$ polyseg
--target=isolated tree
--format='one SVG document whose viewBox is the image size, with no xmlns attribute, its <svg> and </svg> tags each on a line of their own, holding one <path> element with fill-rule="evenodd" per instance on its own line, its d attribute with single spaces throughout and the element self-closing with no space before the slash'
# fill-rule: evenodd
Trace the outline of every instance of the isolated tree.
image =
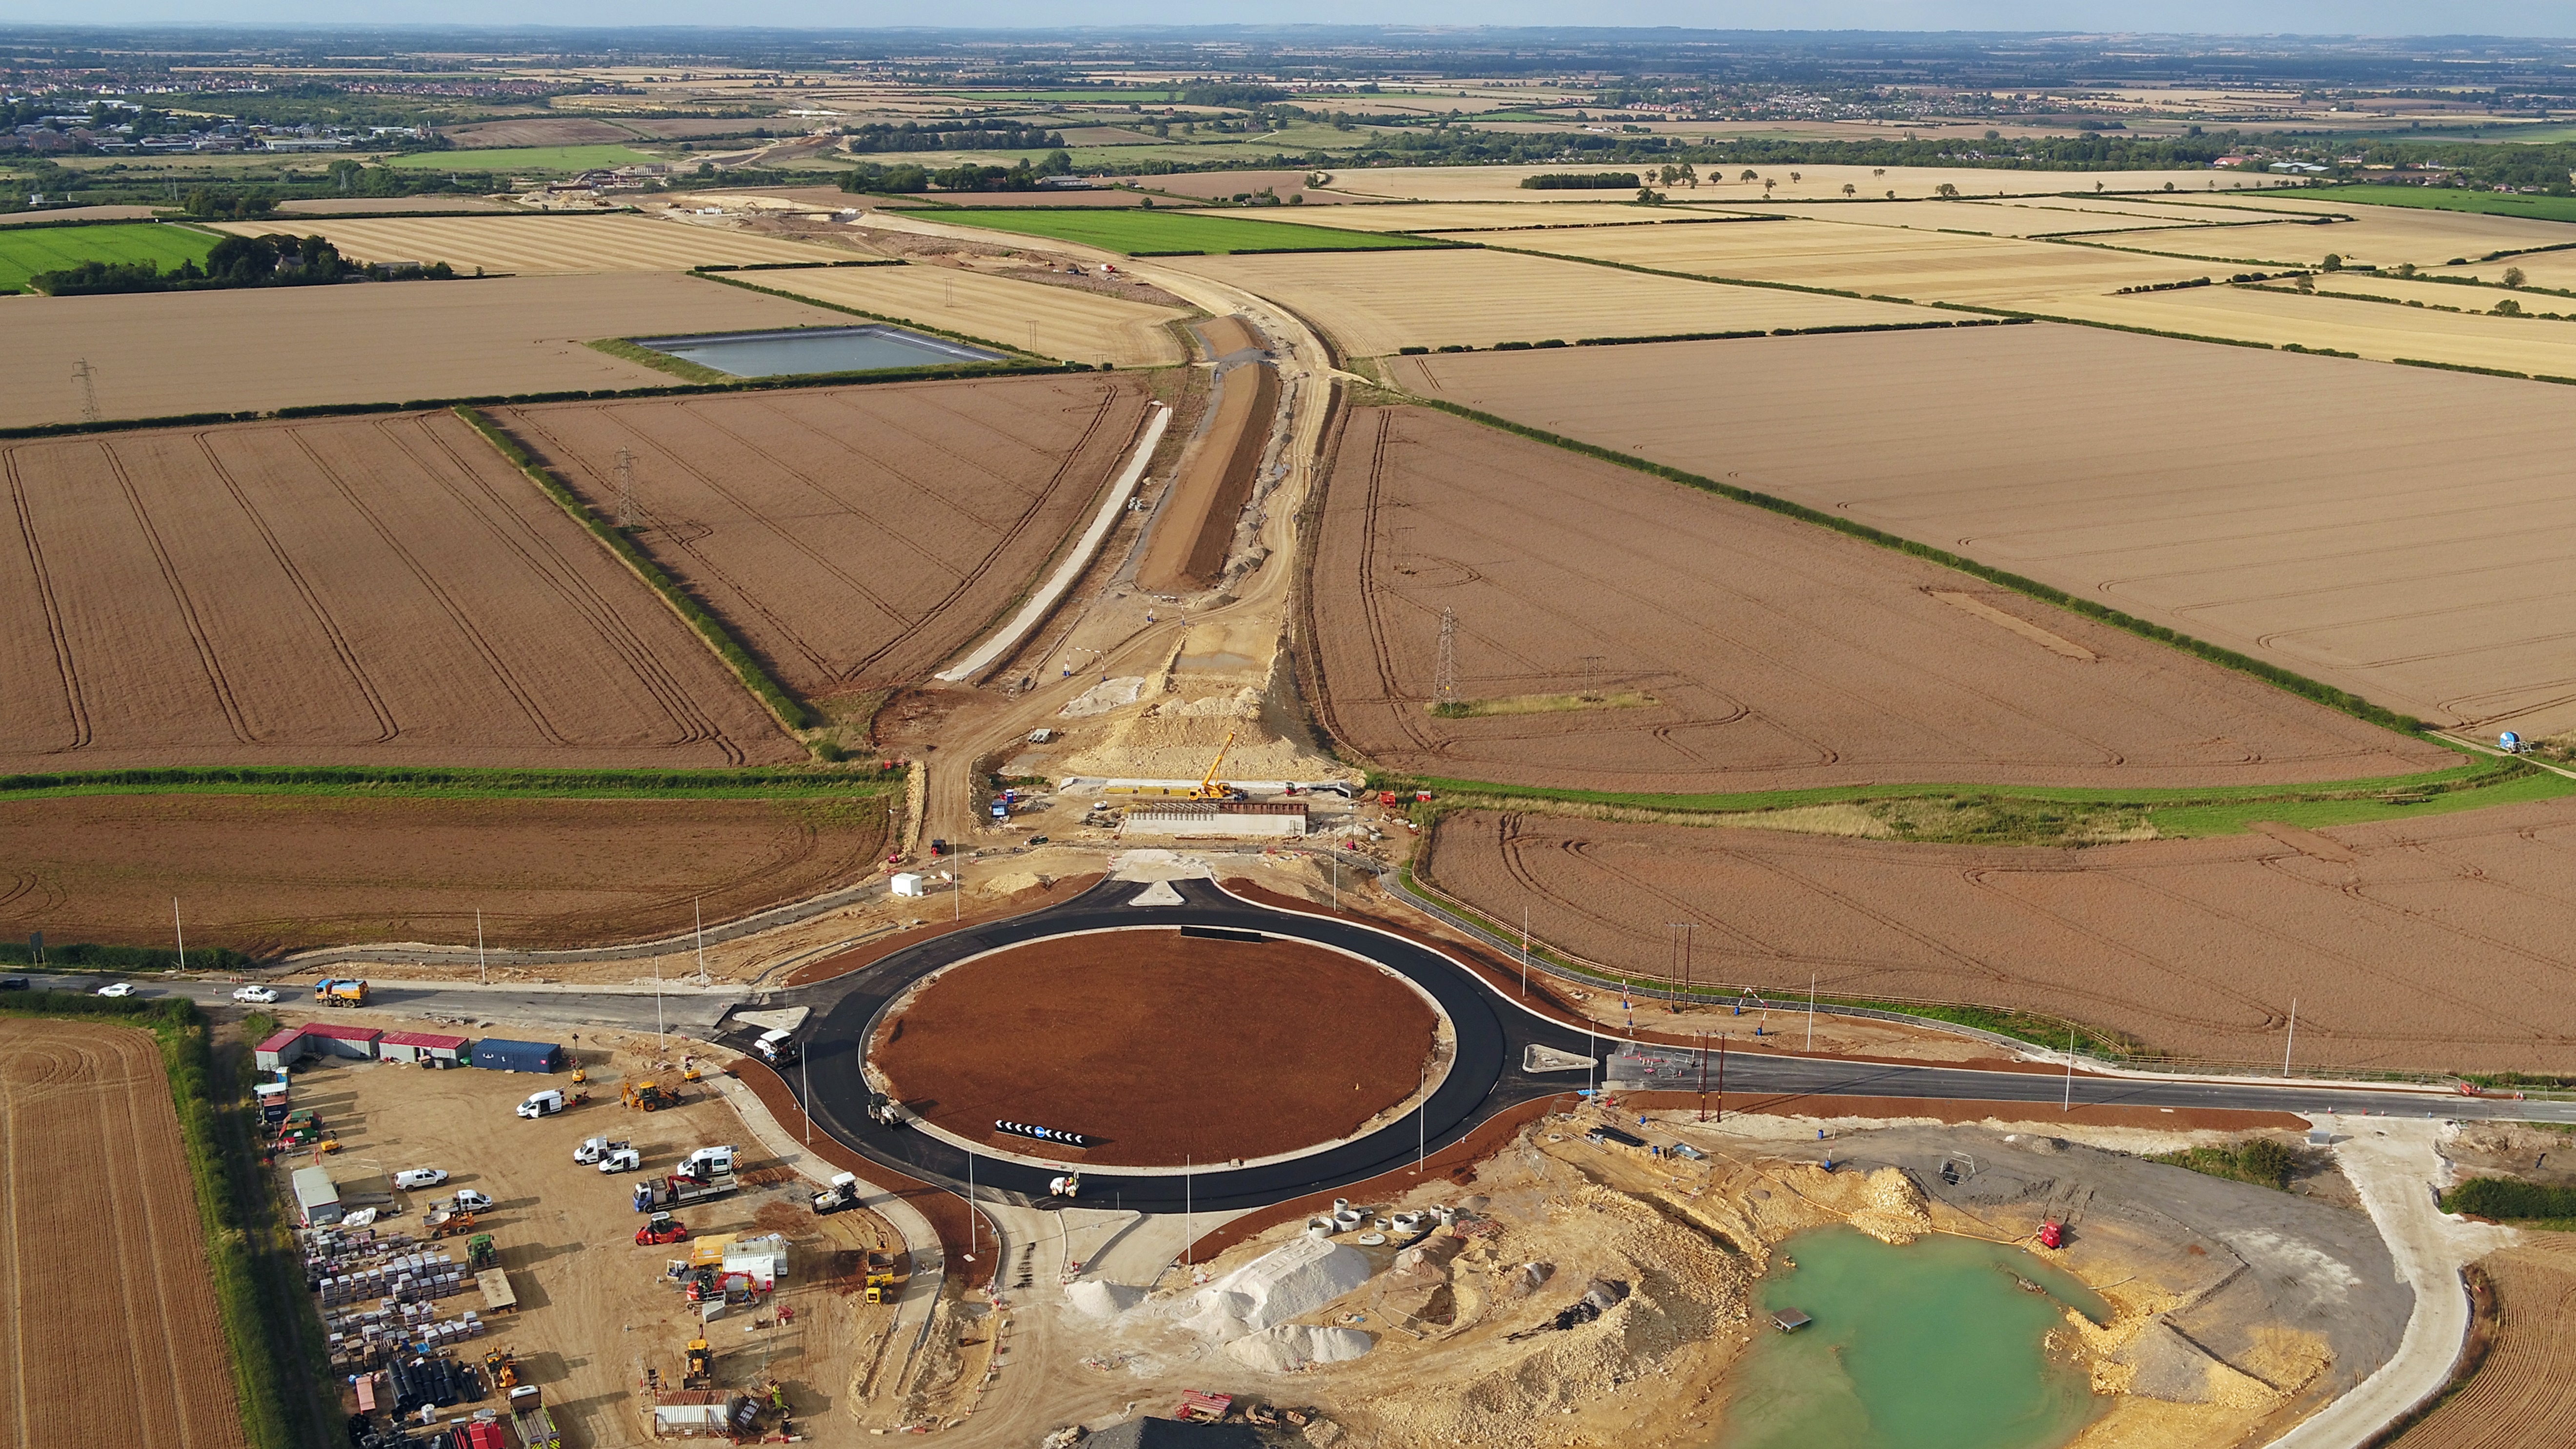
<svg viewBox="0 0 2576 1449">
<path fill-rule="evenodd" d="M 2302 273 L 2296 277 L 2294 285 L 2299 292 L 2311 294 L 2314 290 L 2314 277 L 2310 274 Z"/>
<path fill-rule="evenodd" d="M 1675 165 L 1667 164 L 1660 169 L 1655 175 L 1665 186 L 1671 186 L 1679 181 L 1679 170 Z"/>
<path fill-rule="evenodd" d="M 1763 182 L 1766 198 L 1772 194 L 1773 189 L 1777 183 L 1776 178 L 1766 178 Z"/>
<path fill-rule="evenodd" d="M 1877 168 L 1873 170 L 1873 176 L 1882 178 L 1885 174 L 1885 168 Z"/>
<path fill-rule="evenodd" d="M 1802 181 L 1802 174 L 1798 172 L 1794 171 L 1790 173 L 1790 179 L 1793 184 Z"/>
<path fill-rule="evenodd" d="M 2397 276 L 2410 278 L 2416 275 L 2417 269 L 2416 264 L 2409 262 L 2398 264 L 2396 270 Z"/>
<path fill-rule="evenodd" d="M 1856 185 L 1847 182 L 1842 188 L 1842 193 L 1848 198 L 1853 197 L 1856 193 Z"/>
<path fill-rule="evenodd" d="M 1688 163 L 1684 163 L 1679 168 L 1679 175 L 1681 180 L 1694 189 L 1699 185 L 1699 178 L 1694 166 Z"/>
<path fill-rule="evenodd" d="M 1738 179 L 1742 182 L 1749 183 L 1759 180 L 1758 173 L 1752 169 L 1748 168 L 1741 172 Z"/>
<path fill-rule="evenodd" d="M 2522 315 L 2522 308 L 2516 300 L 2508 298 L 2498 302 L 2493 309 L 2494 314 L 2509 317 Z"/>
<path fill-rule="evenodd" d="M 2508 288 L 2518 289 L 2525 285 L 2526 273 L 2518 267 L 2509 267 L 2502 275 L 2502 284 Z"/>
<path fill-rule="evenodd" d="M 1938 199 L 1957 199 L 1960 194 L 1958 187 L 1954 183 L 1944 182 L 1936 186 L 1934 194 Z"/>
<path fill-rule="evenodd" d="M 1892 200 L 1896 199 L 1896 193 L 1893 189 L 1889 189 L 1885 194 L 1887 199 Z"/>
<path fill-rule="evenodd" d="M 2097 179 L 2096 186 L 2096 190 L 2097 194 L 2101 193 L 2104 189 L 2105 184 Z"/>
<path fill-rule="evenodd" d="M 2332 272 L 2341 270 L 2343 265 L 2343 259 L 2339 254 L 2329 253 L 2323 258 L 2323 267 L 2325 271 Z"/>
</svg>

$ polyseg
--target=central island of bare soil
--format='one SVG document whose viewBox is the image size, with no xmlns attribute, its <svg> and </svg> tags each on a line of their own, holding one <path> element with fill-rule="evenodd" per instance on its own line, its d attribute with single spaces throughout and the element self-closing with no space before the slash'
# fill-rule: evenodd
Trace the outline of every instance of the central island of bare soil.
<svg viewBox="0 0 2576 1449">
<path fill-rule="evenodd" d="M 1298 943 L 1211 940 L 1155 929 L 1088 934 L 1033 943 L 966 963 L 938 976 L 886 1017 L 869 1049 L 870 1062 L 891 1083 L 892 1095 L 936 1126 L 975 1141 L 1083 1165 L 1175 1167 L 1268 1157 L 1348 1137 L 1416 1092 L 1434 1047 L 1438 1019 L 1431 1005 L 1402 981 L 1357 958 Z M 996 1120 L 1028 1122 L 1098 1139 L 1087 1149 L 1069 1149 L 995 1132 Z"/>
</svg>

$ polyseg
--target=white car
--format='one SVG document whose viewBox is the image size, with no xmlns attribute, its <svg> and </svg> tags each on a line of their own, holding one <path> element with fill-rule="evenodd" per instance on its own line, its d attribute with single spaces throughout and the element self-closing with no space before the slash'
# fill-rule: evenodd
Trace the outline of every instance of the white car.
<svg viewBox="0 0 2576 1449">
<path fill-rule="evenodd" d="M 134 987 L 131 983 L 120 982 L 107 985 L 98 989 L 95 994 L 104 997 L 128 997 L 134 994 Z"/>
<path fill-rule="evenodd" d="M 246 985 L 236 989 L 232 994 L 232 999 L 238 1002 L 261 1004 L 273 1004 L 279 1000 L 279 995 L 273 988 L 257 985 Z"/>
<path fill-rule="evenodd" d="M 397 1172 L 393 1178 L 394 1186 L 403 1189 L 415 1189 L 435 1187 L 445 1182 L 449 1175 L 446 1171 L 434 1168 L 415 1168 Z"/>
</svg>

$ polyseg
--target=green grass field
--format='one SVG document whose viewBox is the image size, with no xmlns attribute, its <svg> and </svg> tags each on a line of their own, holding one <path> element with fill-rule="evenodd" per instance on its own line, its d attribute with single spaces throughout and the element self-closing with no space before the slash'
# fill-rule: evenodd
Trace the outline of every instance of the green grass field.
<svg viewBox="0 0 2576 1449">
<path fill-rule="evenodd" d="M 2295 192 L 2303 198 L 2322 198 L 2334 201 L 2446 210 L 2576 223 L 2576 198 L 2511 194 L 2461 188 L 2394 185 L 2347 185 Z"/>
<path fill-rule="evenodd" d="M 1131 255 L 1195 252 L 1212 255 L 1261 250 L 1379 250 L 1440 245 L 1422 239 L 1158 209 L 1000 209 L 960 208 L 938 212 L 939 221 L 1067 240 Z"/>
<path fill-rule="evenodd" d="M 30 276 L 94 260 L 115 263 L 150 261 L 167 270 L 190 258 L 202 262 L 219 238 L 185 226 L 145 222 L 118 225 L 0 228 L 0 291 L 24 293 Z"/>
<path fill-rule="evenodd" d="M 386 164 L 401 169 L 490 173 L 574 172 L 660 162 L 665 159 L 616 144 L 557 147 L 468 149 L 414 153 L 390 158 Z"/>
</svg>

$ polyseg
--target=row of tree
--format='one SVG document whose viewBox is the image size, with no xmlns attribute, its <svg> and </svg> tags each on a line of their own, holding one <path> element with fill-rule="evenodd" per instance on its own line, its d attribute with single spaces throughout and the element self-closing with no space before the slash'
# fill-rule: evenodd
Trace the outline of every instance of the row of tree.
<svg viewBox="0 0 2576 1449">
<path fill-rule="evenodd" d="M 918 165 L 862 163 L 842 174 L 838 185 L 843 192 L 873 194 L 917 194 L 934 189 L 956 192 L 1011 192 L 1036 190 L 1047 178 L 1072 174 L 1073 166 L 1069 153 L 1059 148 L 1034 166 L 1024 158 L 1007 167 L 966 163 L 933 171 Z"/>
<path fill-rule="evenodd" d="M 151 261 L 116 263 L 92 260 L 73 267 L 35 274 L 29 284 L 47 295 L 66 296 L 331 284 L 357 277 L 381 277 L 388 280 L 451 279 L 455 273 L 446 262 L 395 271 L 374 271 L 343 258 L 326 238 L 316 235 L 300 239 L 290 236 L 228 236 L 215 244 L 202 266 L 190 258 L 166 273 Z"/>
</svg>

